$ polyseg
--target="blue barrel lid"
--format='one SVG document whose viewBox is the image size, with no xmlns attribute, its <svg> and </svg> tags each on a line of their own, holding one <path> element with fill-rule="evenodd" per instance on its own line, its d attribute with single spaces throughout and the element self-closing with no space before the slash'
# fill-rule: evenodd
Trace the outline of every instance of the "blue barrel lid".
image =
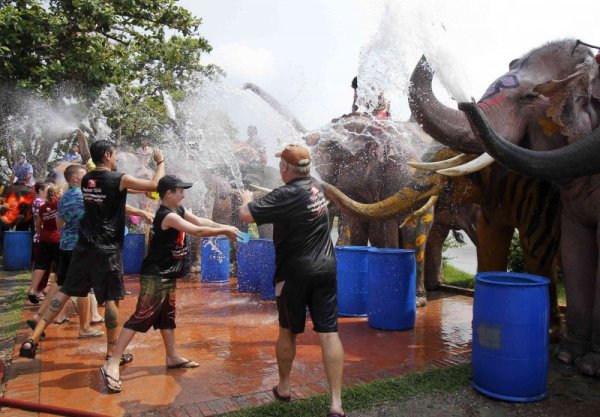
<svg viewBox="0 0 600 417">
<path fill-rule="evenodd" d="M 390 254 L 409 253 L 415 253 L 414 249 L 391 248 L 383 248 L 369 247 L 370 252 L 385 254 Z"/>
<path fill-rule="evenodd" d="M 547 278 L 533 274 L 509 272 L 481 272 L 476 274 L 475 278 L 477 282 L 494 285 L 517 286 L 531 286 L 548 285 L 551 281 Z"/>
<path fill-rule="evenodd" d="M 367 251 L 372 247 L 366 246 L 335 246 L 335 250 L 338 251 L 338 250 L 347 251 Z"/>
</svg>

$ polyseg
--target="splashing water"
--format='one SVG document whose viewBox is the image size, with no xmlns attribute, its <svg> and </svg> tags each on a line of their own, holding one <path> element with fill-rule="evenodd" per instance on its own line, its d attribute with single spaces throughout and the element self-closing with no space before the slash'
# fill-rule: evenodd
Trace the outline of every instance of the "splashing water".
<svg viewBox="0 0 600 417">
<path fill-rule="evenodd" d="M 216 243 L 216 237 L 210 237 L 202 240 L 202 247 L 206 247 L 210 248 L 211 253 L 210 258 L 212 259 L 216 259 L 218 263 L 222 263 L 225 259 L 225 255 L 218 247 Z"/>
<path fill-rule="evenodd" d="M 391 113 L 397 118 L 408 118 L 410 114 L 406 98 L 408 94 L 409 80 L 415 65 L 422 54 L 426 56 L 447 91 L 456 99 L 461 101 L 467 99 L 473 91 L 462 65 L 463 60 L 455 53 L 462 43 L 458 36 L 459 30 L 456 24 L 452 26 L 446 4 L 430 0 L 423 0 L 418 3 L 410 2 L 396 2 L 387 0 L 379 4 L 381 9 L 379 24 L 370 41 L 361 49 L 359 63 L 358 103 L 360 111 L 367 111 L 376 107 L 379 94 L 383 92 L 386 98 L 391 101 Z M 434 89 L 440 89 L 437 80 L 434 84 Z"/>
<path fill-rule="evenodd" d="M 170 120 L 175 121 L 176 121 L 175 109 L 173 104 L 172 99 L 168 92 L 164 91 L 160 92 L 162 93 L 163 98 L 167 116 Z"/>
</svg>

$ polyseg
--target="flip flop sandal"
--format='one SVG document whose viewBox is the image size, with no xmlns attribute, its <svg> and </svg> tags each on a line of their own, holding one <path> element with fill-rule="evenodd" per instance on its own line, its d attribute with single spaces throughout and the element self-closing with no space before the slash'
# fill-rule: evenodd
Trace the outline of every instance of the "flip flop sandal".
<svg viewBox="0 0 600 417">
<path fill-rule="evenodd" d="M 272 390 L 273 394 L 276 399 L 283 402 L 290 402 L 291 400 L 291 396 L 284 396 L 278 393 L 278 387 L 277 385 L 272 388 Z"/>
<path fill-rule="evenodd" d="M 28 294 L 27 297 L 29 301 L 33 304 L 39 304 L 40 301 L 38 297 L 34 294 Z"/>
<path fill-rule="evenodd" d="M 346 415 L 345 414 L 333 413 L 329 413 L 328 412 L 327 417 L 346 417 Z"/>
<path fill-rule="evenodd" d="M 95 330 L 95 331 L 89 334 L 80 334 L 78 335 L 78 339 L 93 338 L 100 337 L 104 335 L 104 333 L 103 332 L 99 330 Z"/>
<path fill-rule="evenodd" d="M 188 360 L 181 363 L 174 365 L 167 365 L 168 370 L 169 369 L 188 369 L 195 368 L 200 366 L 199 364 L 191 360 Z"/>
<path fill-rule="evenodd" d="M 123 366 L 133 361 L 133 354 L 129 353 L 124 353 L 121 357 L 119 365 L 122 366 Z M 111 355 L 106 355 L 106 358 L 104 359 L 109 360 L 111 357 Z"/>
<path fill-rule="evenodd" d="M 101 324 L 105 322 L 105 319 L 103 318 L 99 319 L 101 320 L 94 321 L 90 321 L 90 324 L 93 325 Z"/>
<path fill-rule="evenodd" d="M 110 393 L 120 393 L 122 390 L 121 383 L 121 379 L 117 379 L 107 374 L 103 367 L 100 367 L 100 372 L 104 383 L 106 387 Z M 119 384 L 117 385 L 111 385 L 111 381 L 114 384 Z"/>
<path fill-rule="evenodd" d="M 29 328 L 34 332 L 37 325 L 37 321 L 36 323 L 33 319 L 28 319 L 26 322 Z M 41 337 L 46 337 L 46 335 L 45 330 L 43 333 L 42 331 Z"/>
<path fill-rule="evenodd" d="M 59 320 L 54 322 L 53 324 L 60 325 L 70 322 L 70 319 L 66 316 Z"/>
<path fill-rule="evenodd" d="M 29 338 L 21 345 L 19 352 L 19 356 L 22 357 L 34 359 L 37 351 L 38 345 L 33 339 Z M 26 343 L 30 345 L 29 349 L 25 347 Z"/>
</svg>

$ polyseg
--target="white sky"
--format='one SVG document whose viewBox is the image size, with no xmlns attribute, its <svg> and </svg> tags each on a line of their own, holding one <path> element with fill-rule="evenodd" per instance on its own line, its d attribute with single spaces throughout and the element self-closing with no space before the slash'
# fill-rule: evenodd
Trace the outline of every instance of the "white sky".
<svg viewBox="0 0 600 417">
<path fill-rule="evenodd" d="M 507 70 L 509 61 L 548 41 L 572 36 L 592 44 L 600 44 L 600 1 L 592 0 L 518 0 L 407 0 L 305 0 L 301 1 L 269 0 L 225 0 L 215 1 L 181 0 L 179 4 L 204 20 L 200 32 L 212 44 L 213 52 L 205 58 L 205 62 L 216 63 L 228 73 L 227 82 L 239 88 L 245 81 L 258 84 L 290 109 L 307 128 L 317 128 L 333 118 L 350 111 L 352 99 L 351 78 L 359 73 L 359 80 L 371 80 L 392 100 L 392 117 L 403 120 L 409 116 L 406 101 L 406 82 L 421 53 L 425 53 L 454 97 L 480 97 L 488 85 Z M 435 87 L 439 97 L 451 104 L 450 98 L 441 87 Z"/>
</svg>

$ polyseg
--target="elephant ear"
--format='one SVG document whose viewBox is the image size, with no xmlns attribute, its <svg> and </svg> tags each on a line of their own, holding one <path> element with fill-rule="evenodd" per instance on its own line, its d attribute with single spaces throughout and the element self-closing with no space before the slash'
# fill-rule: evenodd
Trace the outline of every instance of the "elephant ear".
<svg viewBox="0 0 600 417">
<path fill-rule="evenodd" d="M 600 101 L 600 76 L 596 76 L 598 77 L 595 77 L 592 83 L 592 96 L 595 100 Z"/>
<path fill-rule="evenodd" d="M 589 63 L 584 63 L 577 66 L 576 71 L 565 79 L 559 80 L 553 80 L 539 84 L 532 90 L 549 98 L 549 103 L 545 113 L 559 128 L 562 135 L 568 138 L 569 144 L 590 132 L 590 128 L 577 113 L 580 109 L 576 101 L 580 97 L 590 97 L 593 93 L 593 81 L 598 78 L 598 67 Z"/>
</svg>

